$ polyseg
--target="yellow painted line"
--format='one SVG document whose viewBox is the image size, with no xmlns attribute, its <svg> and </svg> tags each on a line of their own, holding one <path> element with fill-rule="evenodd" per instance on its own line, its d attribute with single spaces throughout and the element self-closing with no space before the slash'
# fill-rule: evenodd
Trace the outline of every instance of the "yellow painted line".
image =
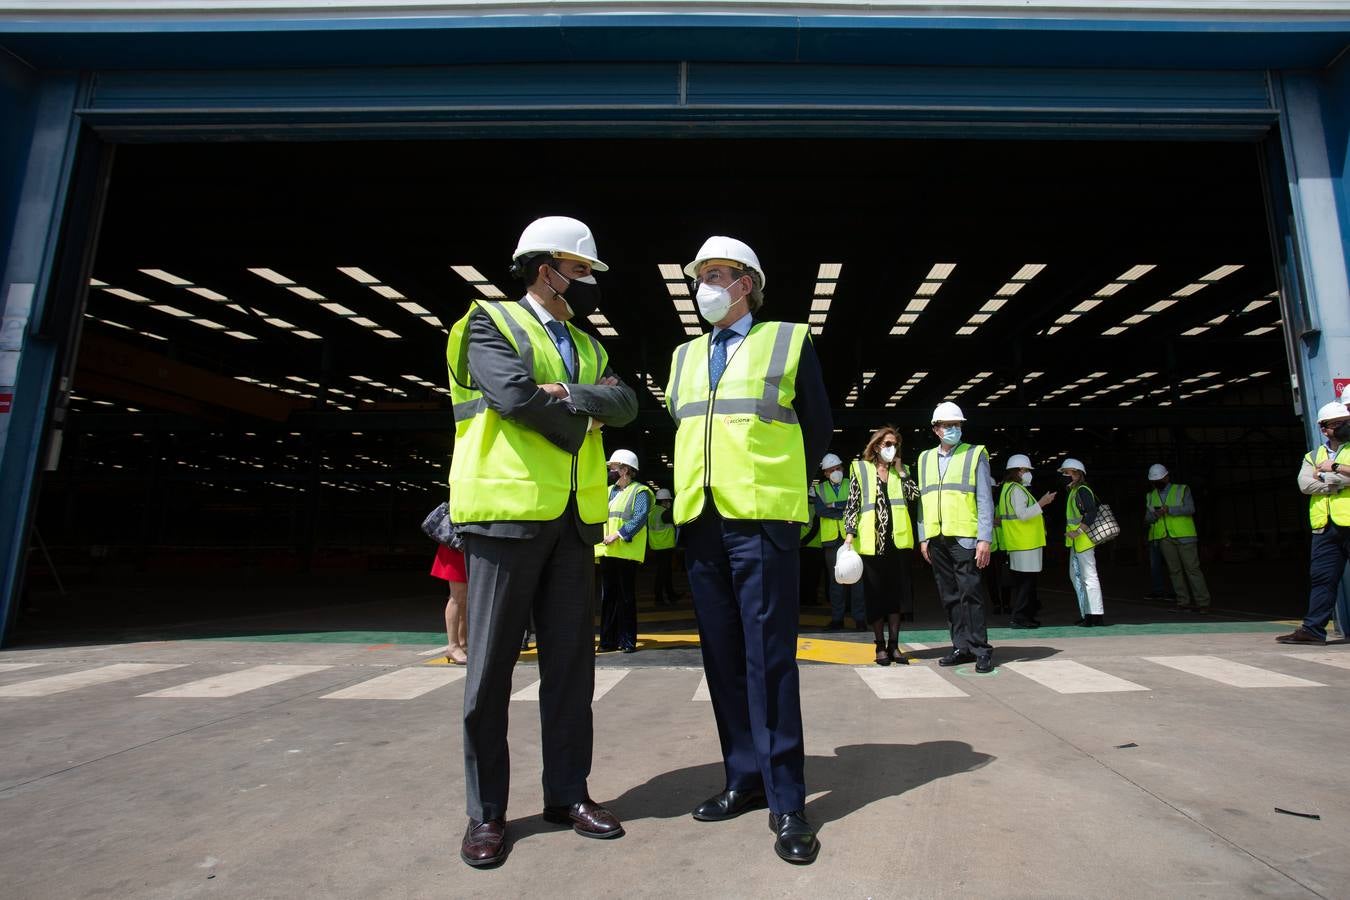
<svg viewBox="0 0 1350 900">
<path fill-rule="evenodd" d="M 812 662 L 845 665 L 864 665 L 874 663 L 875 649 L 871 642 L 856 642 L 811 638 L 799 638 L 797 642 L 797 659 Z M 657 651 L 665 649 L 691 648 L 700 646 L 699 635 L 695 633 L 641 633 L 637 635 L 639 651 Z M 537 650 L 533 647 L 520 653 L 520 659 L 530 661 L 537 660 Z M 425 665 L 449 665 L 446 657 L 437 657 L 427 661 Z M 622 655 L 615 651 L 605 652 L 605 656 Z"/>
</svg>

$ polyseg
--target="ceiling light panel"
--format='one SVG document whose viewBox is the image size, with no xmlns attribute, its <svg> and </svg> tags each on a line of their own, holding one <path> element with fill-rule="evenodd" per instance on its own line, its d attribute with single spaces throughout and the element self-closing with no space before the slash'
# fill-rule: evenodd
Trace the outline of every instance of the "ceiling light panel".
<svg viewBox="0 0 1350 900">
<path fill-rule="evenodd" d="M 953 272 L 956 264 L 952 263 L 937 263 L 932 266 L 924 280 L 918 286 L 905 308 L 905 313 L 917 313 L 923 311 Z M 900 321 L 906 317 L 902 314 L 890 331 L 891 336 L 902 336 L 907 334 L 915 320 L 912 316 L 908 321 Z"/>
<path fill-rule="evenodd" d="M 1007 303 L 1007 299 L 1017 293 L 1046 268 L 1046 264 L 1030 263 L 1020 267 L 1005 284 L 997 290 L 994 297 L 986 301 L 975 314 L 971 315 L 964 325 L 956 330 L 956 335 L 963 336 L 973 334 L 997 311 Z"/>
</svg>

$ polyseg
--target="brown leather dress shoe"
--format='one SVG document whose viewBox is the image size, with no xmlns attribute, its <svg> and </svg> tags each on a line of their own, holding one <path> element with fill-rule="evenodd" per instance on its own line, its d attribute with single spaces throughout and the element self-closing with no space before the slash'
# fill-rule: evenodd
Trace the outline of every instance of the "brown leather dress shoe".
<svg viewBox="0 0 1350 900">
<path fill-rule="evenodd" d="M 1301 626 L 1289 634 L 1278 636 L 1275 641 L 1284 644 L 1302 644 L 1325 645 L 1327 639 L 1317 636 Z"/>
<path fill-rule="evenodd" d="M 586 837 L 601 839 L 610 839 L 619 837 L 624 834 L 624 828 L 616 817 L 607 809 L 594 801 L 589 799 L 569 806 L 545 806 L 542 817 L 552 824 L 570 824 L 576 833 Z"/>
<path fill-rule="evenodd" d="M 461 858 L 467 864 L 477 868 L 493 866 L 500 863 L 505 857 L 505 844 L 506 824 L 504 819 L 495 819 L 482 822 L 470 818 L 461 846 Z"/>
</svg>

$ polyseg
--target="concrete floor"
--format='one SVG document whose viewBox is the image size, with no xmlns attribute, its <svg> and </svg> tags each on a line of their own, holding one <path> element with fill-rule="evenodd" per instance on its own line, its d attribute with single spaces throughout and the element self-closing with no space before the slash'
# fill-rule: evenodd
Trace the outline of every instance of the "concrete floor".
<svg viewBox="0 0 1350 900">
<path fill-rule="evenodd" d="M 456 856 L 464 824 L 459 710 L 462 680 L 406 700 L 326 699 L 324 695 L 400 669 L 427 670 L 433 643 L 342 643 L 188 640 L 35 647 L 0 652 L 0 869 L 5 897 L 370 897 L 547 896 L 1121 897 L 1350 896 L 1350 798 L 1344 790 L 1345 697 L 1350 645 L 1307 650 L 1277 646 L 1269 633 L 1225 633 L 1217 622 L 1212 633 L 1033 636 L 998 644 L 1002 667 L 991 676 L 936 669 L 929 649 L 911 669 L 822 665 L 802 666 L 810 819 L 819 826 L 823 850 L 815 866 L 795 868 L 775 858 L 764 812 L 717 824 L 694 823 L 688 810 L 723 784 L 710 704 L 694 698 L 702 675 L 696 667 L 650 665 L 622 670 L 623 657 L 604 658 L 620 680 L 594 703 L 596 735 L 591 793 L 623 818 L 629 833 L 613 843 L 588 840 L 542 822 L 537 704 L 513 701 L 512 854 L 498 870 L 471 871 Z M 213 676 L 275 664 L 326 667 L 232 696 L 181 698 L 139 696 Z M 1102 693 L 1061 693 L 1017 670 L 1017 661 L 1073 661 L 1144 689 Z M 1220 683 L 1146 658 L 1198 655 L 1236 662 L 1316 684 L 1249 688 Z M 16 696 L 39 679 L 127 663 L 177 666 L 43 696 Z M 959 695 L 933 699 L 883 699 L 861 676 L 875 672 L 901 687 L 923 677 Z M 517 690 L 537 680 L 533 665 L 516 671 Z M 1321 815 L 1320 821 L 1281 814 L 1274 807 Z"/>
</svg>

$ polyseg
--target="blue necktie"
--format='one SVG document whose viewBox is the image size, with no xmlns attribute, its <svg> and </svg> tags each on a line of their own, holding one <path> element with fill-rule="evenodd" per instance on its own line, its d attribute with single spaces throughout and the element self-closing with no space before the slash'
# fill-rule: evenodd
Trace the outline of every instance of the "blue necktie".
<svg viewBox="0 0 1350 900">
<path fill-rule="evenodd" d="M 551 334 L 560 355 L 569 378 L 575 378 L 572 344 L 566 327 L 563 323 L 556 321 L 546 323 L 546 328 Z"/>
<path fill-rule="evenodd" d="M 709 373 L 710 390 L 715 390 L 727 366 L 727 354 L 726 343 L 735 334 L 729 329 L 724 329 L 713 336 Z"/>
</svg>

